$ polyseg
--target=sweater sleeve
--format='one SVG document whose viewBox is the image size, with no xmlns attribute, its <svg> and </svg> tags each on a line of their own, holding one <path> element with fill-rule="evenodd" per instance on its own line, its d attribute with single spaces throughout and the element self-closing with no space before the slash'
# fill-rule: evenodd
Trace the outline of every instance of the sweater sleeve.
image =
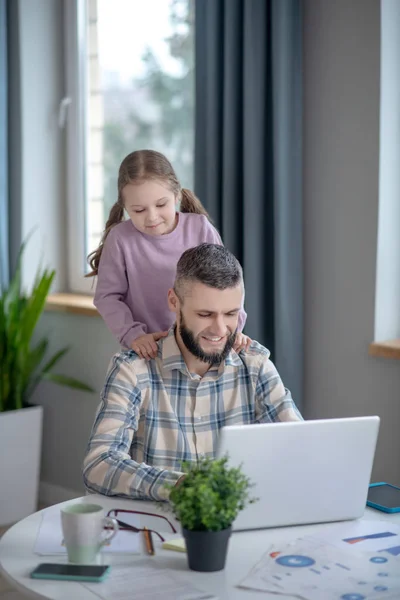
<svg viewBox="0 0 400 600">
<path fill-rule="evenodd" d="M 207 217 L 204 217 L 204 238 L 201 243 L 207 243 L 219 245 L 223 245 L 223 243 L 219 233 L 215 227 L 211 224 Z"/>
<path fill-rule="evenodd" d="M 128 290 L 128 280 L 126 274 L 124 252 L 118 241 L 118 237 L 112 229 L 105 241 L 99 265 L 97 286 L 94 298 L 94 304 L 110 330 L 121 345 L 130 348 L 133 341 L 138 337 L 147 333 L 147 326 L 134 320 L 131 310 L 124 301 Z"/>
<path fill-rule="evenodd" d="M 219 245 L 223 245 L 222 240 L 218 232 L 214 226 L 210 222 L 206 217 L 204 217 L 205 223 L 204 236 L 204 240 L 200 243 L 209 243 Z M 244 296 L 243 299 L 243 304 L 241 310 L 239 314 L 238 325 L 238 331 L 242 332 L 247 319 L 247 314 L 244 308 Z"/>
</svg>

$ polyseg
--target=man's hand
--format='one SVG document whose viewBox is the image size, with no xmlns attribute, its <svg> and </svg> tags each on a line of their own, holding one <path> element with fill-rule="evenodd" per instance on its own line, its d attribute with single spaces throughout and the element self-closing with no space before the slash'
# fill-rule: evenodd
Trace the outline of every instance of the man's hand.
<svg viewBox="0 0 400 600">
<path fill-rule="evenodd" d="M 180 486 L 183 482 L 186 477 L 186 474 L 185 474 L 181 476 L 176 483 L 174 487 L 176 487 L 176 488 Z"/>
<path fill-rule="evenodd" d="M 157 356 L 158 348 L 156 342 L 160 339 L 168 335 L 168 330 L 163 332 L 157 332 L 143 335 L 133 341 L 131 348 L 142 358 L 149 360 Z"/>
<path fill-rule="evenodd" d="M 234 342 L 233 350 L 237 353 L 238 353 L 242 350 L 248 350 L 250 345 L 252 342 L 251 338 L 240 332 L 239 331 L 236 335 L 235 344 Z"/>
</svg>

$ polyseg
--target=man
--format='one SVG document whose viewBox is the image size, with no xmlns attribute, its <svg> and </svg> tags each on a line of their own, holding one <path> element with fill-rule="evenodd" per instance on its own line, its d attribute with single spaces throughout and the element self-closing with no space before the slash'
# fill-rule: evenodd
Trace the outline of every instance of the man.
<svg viewBox="0 0 400 600">
<path fill-rule="evenodd" d="M 236 258 L 223 245 L 203 244 L 184 252 L 179 261 L 174 288 L 168 295 L 169 308 L 176 314 L 176 325 L 165 338 L 158 341 L 158 357 L 147 362 L 132 351 L 123 351 L 113 357 L 106 380 L 84 463 L 84 482 L 89 491 L 132 498 L 168 500 L 169 486 L 176 485 L 182 476 L 180 469 L 181 461 L 195 461 L 198 456 L 215 456 L 219 431 L 225 425 L 302 420 L 301 416 L 269 356 L 269 351 L 254 340 L 248 349 L 236 354 L 233 348 L 244 292 L 242 270 Z"/>
</svg>

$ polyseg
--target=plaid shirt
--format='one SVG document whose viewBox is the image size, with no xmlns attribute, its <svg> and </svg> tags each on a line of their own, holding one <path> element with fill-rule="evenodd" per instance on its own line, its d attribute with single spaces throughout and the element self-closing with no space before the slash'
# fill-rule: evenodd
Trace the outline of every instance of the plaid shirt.
<svg viewBox="0 0 400 600">
<path fill-rule="evenodd" d="M 167 337 L 158 342 L 159 351 L 156 359 L 148 361 L 141 359 L 132 351 L 121 352 L 112 359 L 88 446 L 84 464 L 84 479 L 86 487 L 91 491 L 111 496 L 115 495 L 139 499 L 167 500 L 169 493 L 167 484 L 174 485 L 182 474 L 180 468 L 182 461 L 195 461 L 198 456 L 215 457 L 219 432 L 222 426 L 281 421 L 296 421 L 302 418 L 289 392 L 284 386 L 274 365 L 269 359 L 269 351 L 257 342 L 252 342 L 250 349 L 237 355 L 233 350 L 219 367 L 212 368 L 202 377 L 189 372 L 179 349 L 172 329 Z"/>
</svg>

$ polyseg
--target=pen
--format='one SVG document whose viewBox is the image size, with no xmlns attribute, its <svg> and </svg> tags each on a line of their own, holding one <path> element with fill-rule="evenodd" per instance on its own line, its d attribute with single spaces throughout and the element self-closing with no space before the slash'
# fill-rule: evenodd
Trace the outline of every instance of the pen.
<svg viewBox="0 0 400 600">
<path fill-rule="evenodd" d="M 152 536 L 152 533 L 145 527 L 144 526 L 143 531 L 145 539 L 147 552 L 150 556 L 155 554 Z"/>
</svg>

